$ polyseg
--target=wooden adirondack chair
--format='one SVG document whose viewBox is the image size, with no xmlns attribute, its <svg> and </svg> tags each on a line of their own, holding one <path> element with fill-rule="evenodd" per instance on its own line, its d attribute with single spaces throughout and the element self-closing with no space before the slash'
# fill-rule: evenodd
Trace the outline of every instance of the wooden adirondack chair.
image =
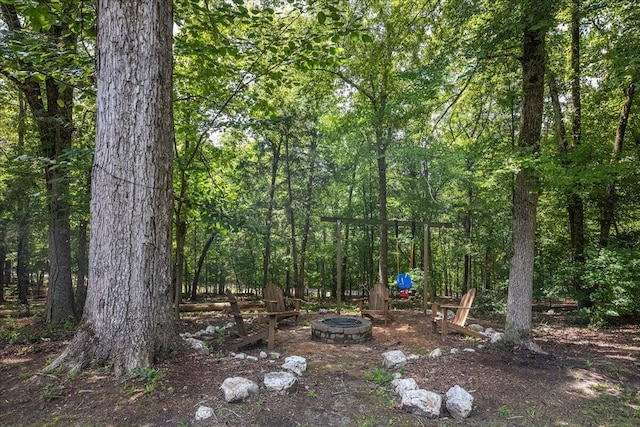
<svg viewBox="0 0 640 427">
<path fill-rule="evenodd" d="M 264 323 L 259 323 L 245 324 L 244 317 L 247 315 L 240 312 L 239 305 L 237 300 L 230 290 L 225 291 L 230 304 L 229 315 L 234 317 L 236 323 L 237 333 L 238 337 L 231 342 L 230 347 L 236 351 L 241 348 L 267 339 L 267 348 L 270 350 L 274 349 L 275 345 L 276 318 L 274 313 L 265 313 L 268 319 L 268 325 Z"/>
<path fill-rule="evenodd" d="M 455 305 L 443 304 L 439 305 L 435 302 L 432 306 L 432 332 L 437 334 L 437 325 L 440 324 L 441 332 L 443 336 L 447 334 L 449 329 L 477 338 L 486 339 L 486 336 L 469 328 L 465 327 L 466 320 L 468 316 L 469 312 L 472 307 L 476 292 L 476 288 L 471 288 L 462 298 L 459 305 Z M 447 320 L 447 314 L 449 309 L 455 309 L 456 311 L 454 318 L 451 322 Z M 438 306 L 442 311 L 442 316 L 441 318 L 437 316 Z"/>
<path fill-rule="evenodd" d="M 285 299 L 282 290 L 274 284 L 267 284 L 263 290 L 263 294 L 265 306 L 268 313 L 272 313 L 275 317 L 276 322 L 292 317 L 295 317 L 295 323 L 298 324 L 298 317 L 300 314 L 301 304 L 302 300 L 295 298 L 288 298 L 286 299 L 294 301 L 294 308 L 288 308 L 285 303 Z"/>
<path fill-rule="evenodd" d="M 384 319 L 385 327 L 387 322 L 393 320 L 389 308 L 389 290 L 387 286 L 379 283 L 374 286 L 370 291 L 368 300 L 369 304 L 369 308 L 364 308 L 365 299 L 358 300 L 361 316 L 370 318 L 372 321 L 376 318 L 380 317 Z"/>
</svg>

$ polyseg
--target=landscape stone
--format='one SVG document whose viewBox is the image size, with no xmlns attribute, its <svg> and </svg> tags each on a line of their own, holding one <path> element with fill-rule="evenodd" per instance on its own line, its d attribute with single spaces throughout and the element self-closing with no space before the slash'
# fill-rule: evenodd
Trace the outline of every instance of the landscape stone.
<svg viewBox="0 0 640 427">
<path fill-rule="evenodd" d="M 265 374 L 264 379 L 264 384 L 267 390 L 280 392 L 289 391 L 294 391 L 297 387 L 298 382 L 297 377 L 290 372 L 284 371 L 278 372 L 273 372 Z"/>
<path fill-rule="evenodd" d="M 468 417 L 472 409 L 474 399 L 472 395 L 458 385 L 456 385 L 449 389 L 446 394 L 446 408 L 453 418 L 460 420 Z"/>
<path fill-rule="evenodd" d="M 490 339 L 491 344 L 495 344 L 504 339 L 504 334 L 499 332 L 498 332 L 494 334 L 493 334 Z"/>
<path fill-rule="evenodd" d="M 432 358 L 436 358 L 442 356 L 442 350 L 439 348 L 437 348 L 430 352 L 429 357 Z"/>
<path fill-rule="evenodd" d="M 396 379 L 391 382 L 391 384 L 394 388 L 395 392 L 402 396 L 406 391 L 411 390 L 415 390 L 419 388 L 417 382 L 412 378 L 406 378 L 404 379 Z"/>
<path fill-rule="evenodd" d="M 225 379 L 220 388 L 223 390 L 225 397 L 225 401 L 229 403 L 245 400 L 253 394 L 257 394 L 259 391 L 259 387 L 257 383 L 248 379 L 241 377 L 232 377 Z"/>
<path fill-rule="evenodd" d="M 201 406 L 197 409 L 195 417 L 197 421 L 208 419 L 214 415 L 214 411 L 211 407 Z"/>
<path fill-rule="evenodd" d="M 293 372 L 299 376 L 301 376 L 306 371 L 307 367 L 307 363 L 305 357 L 295 356 L 290 356 L 285 358 L 285 362 L 282 366 L 282 368 L 286 369 Z"/>
<path fill-rule="evenodd" d="M 399 368 L 407 364 L 407 358 L 401 350 L 394 350 L 383 353 L 383 367 L 390 369 L 394 369 Z"/>
<path fill-rule="evenodd" d="M 442 398 L 439 394 L 429 391 L 421 389 L 415 390 L 407 390 L 402 396 L 401 408 L 410 408 L 414 414 L 432 419 L 440 417 L 440 415 L 442 404 Z"/>
</svg>

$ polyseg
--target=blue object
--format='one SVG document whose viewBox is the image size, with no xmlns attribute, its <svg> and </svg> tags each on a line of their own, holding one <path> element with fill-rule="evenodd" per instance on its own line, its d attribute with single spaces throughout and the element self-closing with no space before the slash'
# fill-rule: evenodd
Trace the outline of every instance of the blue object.
<svg viewBox="0 0 640 427">
<path fill-rule="evenodd" d="M 411 276 L 409 274 L 405 273 L 401 273 L 397 275 L 397 285 L 399 290 L 407 290 L 412 288 Z"/>
</svg>

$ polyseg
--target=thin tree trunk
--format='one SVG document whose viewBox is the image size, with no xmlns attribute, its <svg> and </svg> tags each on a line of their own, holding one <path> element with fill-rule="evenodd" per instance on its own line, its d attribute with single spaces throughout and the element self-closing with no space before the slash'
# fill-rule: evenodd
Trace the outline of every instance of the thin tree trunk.
<svg viewBox="0 0 640 427">
<path fill-rule="evenodd" d="M 295 202 L 293 193 L 292 182 L 291 162 L 289 146 L 289 138 L 285 137 L 284 146 L 285 144 L 285 159 L 286 179 L 288 200 L 287 207 L 287 215 L 289 220 L 290 230 L 290 248 L 293 265 L 293 286 L 297 295 L 300 286 L 298 281 L 300 277 L 299 272 L 299 263 L 297 239 L 296 220 L 294 210 L 295 212 L 294 206 Z M 291 284 L 287 283 L 287 290 Z M 287 278 L 287 282 L 289 281 L 289 275 Z M 287 270 L 287 274 L 289 274 L 289 270 Z"/>
<path fill-rule="evenodd" d="M 29 274 L 27 267 L 29 255 L 28 244 L 29 235 L 27 215 L 23 210 L 18 213 L 18 218 L 17 222 L 18 228 L 17 264 L 16 271 L 17 271 L 18 291 L 18 301 L 26 306 L 28 302 Z"/>
<path fill-rule="evenodd" d="M 86 298 L 87 290 L 88 262 L 87 239 L 87 232 L 88 224 L 86 220 L 81 220 L 78 227 L 78 269 L 76 289 L 76 310 L 79 316 L 83 315 L 84 305 Z"/>
<path fill-rule="evenodd" d="M 203 248 L 197 261 L 196 267 L 194 272 L 194 276 L 191 288 L 191 301 L 196 301 L 197 297 L 197 292 L 198 284 L 202 268 L 208 252 L 214 240 L 217 233 L 213 231 L 205 243 Z"/>
<path fill-rule="evenodd" d="M 122 0 L 98 0 L 98 74 L 96 144 L 92 182 L 90 254 L 89 259 L 89 285 L 83 321 L 69 347 L 46 369 L 51 370 L 63 365 L 75 372 L 92 363 L 112 363 L 117 374 L 147 368 L 179 347 L 179 341 L 171 309 L 171 235 L 173 135 L 172 106 L 172 3 L 168 1 L 156 2 L 133 2 Z"/>
<path fill-rule="evenodd" d="M 295 296 L 297 298 L 304 298 L 306 283 L 306 277 L 305 273 L 306 265 L 306 256 L 309 237 L 311 226 L 311 217 L 313 201 L 313 190 L 315 175 L 316 152 L 317 146 L 317 136 L 313 135 L 310 143 L 309 162 L 309 170 L 307 183 L 303 205 L 304 217 L 304 222 L 302 234 L 302 239 L 300 249 L 300 266 L 298 284 Z"/>
<path fill-rule="evenodd" d="M 268 204 L 265 221 L 264 250 L 262 272 L 262 280 L 263 288 L 268 282 L 268 272 L 271 255 L 271 236 L 275 195 L 277 174 L 279 166 L 281 143 L 270 141 L 272 152 L 271 177 L 268 199 Z"/>
<path fill-rule="evenodd" d="M 607 247 L 609 240 L 612 226 L 615 220 L 616 194 L 616 188 L 617 178 L 614 174 L 611 181 L 606 187 L 602 203 L 600 223 L 600 234 L 599 243 L 602 248 Z M 616 162 L 620 157 L 626 132 L 627 125 L 631 111 L 633 99 L 635 94 L 635 81 L 632 81 L 627 87 L 625 91 L 625 101 L 621 112 L 611 153 L 612 162 Z"/>
<path fill-rule="evenodd" d="M 71 146 L 73 127 L 72 119 L 73 105 L 73 90 L 71 86 L 61 86 L 51 77 L 46 77 L 43 85 L 31 79 L 23 81 L 15 79 L 14 82 L 23 93 L 37 127 L 40 141 L 40 155 L 52 161 L 45 166 L 44 170 L 47 192 L 47 201 L 49 221 L 48 228 L 49 284 L 45 319 L 49 322 L 59 322 L 75 317 L 71 269 L 71 245 L 69 191 L 68 177 L 63 168 L 55 161 Z M 67 54 L 74 54 L 76 47 L 76 37 L 74 32 L 70 30 L 68 23 L 60 21 L 51 26 L 45 35 L 54 40 L 61 51 Z M 0 9 L 4 21 L 9 29 L 17 33 L 24 30 L 14 5 L 2 3 Z M 33 72 L 33 65 L 22 59 L 19 65 L 23 71 Z"/>
</svg>

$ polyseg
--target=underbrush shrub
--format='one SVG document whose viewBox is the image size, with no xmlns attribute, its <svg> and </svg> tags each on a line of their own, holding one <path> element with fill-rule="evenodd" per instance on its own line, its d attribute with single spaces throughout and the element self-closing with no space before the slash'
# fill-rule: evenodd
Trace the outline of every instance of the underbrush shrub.
<svg viewBox="0 0 640 427">
<path fill-rule="evenodd" d="M 583 288 L 592 290 L 590 297 L 592 303 L 590 324 L 595 327 L 620 323 L 627 319 L 640 317 L 640 259 L 636 258 L 637 253 L 627 249 L 615 249 L 607 248 L 601 250 L 594 256 L 587 259 L 582 277 Z"/>
<path fill-rule="evenodd" d="M 473 306 L 475 312 L 483 314 L 493 313 L 498 314 L 506 314 L 507 300 L 506 290 L 498 289 L 496 290 L 489 290 L 482 292 L 476 293 L 476 297 Z"/>
</svg>

